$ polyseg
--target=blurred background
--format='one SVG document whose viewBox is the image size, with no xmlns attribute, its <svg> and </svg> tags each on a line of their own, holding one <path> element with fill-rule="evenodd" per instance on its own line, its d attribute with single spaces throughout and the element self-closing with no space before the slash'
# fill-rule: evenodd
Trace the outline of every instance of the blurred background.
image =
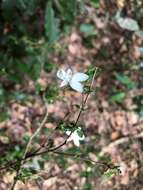
<svg viewBox="0 0 143 190">
<path fill-rule="evenodd" d="M 50 142 L 50 146 L 56 146 L 63 142 L 66 136 L 65 129 L 71 127 L 77 116 L 81 101 L 81 94 L 68 88 L 60 89 L 58 80 L 56 75 L 58 68 L 71 68 L 76 71 L 91 74 L 95 67 L 98 67 L 98 72 L 94 82 L 93 90 L 91 94 L 78 122 L 78 127 L 82 127 L 85 137 L 77 148 L 72 141 L 62 146 L 58 153 L 49 153 L 33 157 L 24 164 L 21 170 L 15 189 L 46 190 L 143 190 L 143 184 L 143 93 L 143 4 L 142 0 L 31 0 L 2 0 L 0 3 L 0 190 L 10 189 L 16 173 L 18 165 L 12 164 L 23 157 L 24 150 L 31 136 L 39 126 L 43 119 L 47 108 L 48 116 L 39 134 L 33 140 L 31 148 L 31 152 L 42 146 L 46 142 Z M 138 25 L 139 29 L 135 31 L 132 30 L 133 25 L 127 28 L 119 23 L 115 15 L 119 12 L 123 23 L 127 17 L 134 20 L 128 20 L 129 25 L 134 24 Z"/>
</svg>

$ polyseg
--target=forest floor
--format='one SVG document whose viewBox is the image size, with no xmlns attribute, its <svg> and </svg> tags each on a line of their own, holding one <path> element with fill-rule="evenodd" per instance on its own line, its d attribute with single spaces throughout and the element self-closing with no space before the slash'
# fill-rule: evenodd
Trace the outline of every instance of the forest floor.
<svg viewBox="0 0 143 190">
<path fill-rule="evenodd" d="M 96 79 L 94 84 L 95 92 L 89 97 L 87 105 L 88 109 L 83 112 L 80 118 L 79 122 L 84 128 L 86 139 L 80 148 L 88 150 L 88 157 L 97 161 L 96 150 L 100 156 L 109 155 L 112 163 L 120 166 L 121 174 L 115 176 L 111 179 L 102 183 L 100 178 L 95 175 L 92 171 L 92 167 L 86 165 L 83 161 L 68 156 L 67 163 L 63 158 L 63 162 L 55 156 L 49 161 L 45 163 L 44 169 L 41 173 L 39 178 L 26 183 L 18 182 L 16 189 L 45 190 L 76 190 L 90 189 L 90 184 L 93 190 L 105 190 L 109 189 L 124 190 L 143 190 L 143 182 L 142 178 L 143 174 L 143 118 L 138 115 L 137 111 L 138 106 L 135 100 L 137 96 L 140 97 L 143 93 L 143 87 L 128 89 L 115 78 L 116 73 L 128 74 L 134 81 L 140 83 L 142 80 L 141 71 L 134 69 L 134 65 L 143 57 L 136 49 L 143 41 L 134 35 L 122 31 L 113 20 L 107 26 L 108 20 L 106 20 L 102 9 L 99 9 L 95 15 L 94 19 L 90 18 L 79 18 L 78 22 L 69 35 L 61 39 L 58 45 L 60 50 L 51 55 L 51 62 L 57 66 L 51 73 L 42 72 L 38 82 L 41 86 L 46 87 L 52 84 L 53 80 L 57 84 L 56 72 L 59 67 L 72 67 L 72 69 L 83 72 L 90 66 L 95 66 L 101 69 L 100 76 Z M 12 139 L 12 142 L 21 142 L 22 137 L 26 134 L 33 134 L 34 126 L 43 117 L 45 110 L 45 106 L 39 96 L 33 95 L 35 91 L 34 83 L 29 79 L 21 86 L 16 86 L 15 88 L 23 89 L 29 93 L 29 99 L 25 103 L 11 102 L 9 107 L 11 113 L 10 120 L 0 123 L 0 129 L 6 130 L 6 134 Z M 61 97 L 65 98 L 48 105 L 48 110 L 49 116 L 44 127 L 51 130 L 55 130 L 58 126 L 58 121 L 63 119 L 66 113 L 70 112 L 70 120 L 73 121 L 77 115 L 77 109 L 76 104 L 81 102 L 81 94 L 67 90 L 61 90 Z M 82 21 L 96 25 L 96 35 L 90 36 L 80 31 L 78 26 Z M 9 189 L 14 174 L 7 173 L 0 181 L 0 190 Z M 112 95 L 115 88 L 120 92 L 125 92 L 125 98 L 121 101 L 112 101 Z M 52 136 L 55 144 L 62 142 L 63 136 L 55 132 Z M 71 142 L 62 149 L 70 148 L 74 146 Z M 87 171 L 86 175 L 81 175 L 82 171 Z M 42 134 L 41 139 L 44 138 L 44 134 Z M 84 184 L 88 184 L 87 188 Z M 32 126 L 30 128 L 26 126 Z"/>
</svg>

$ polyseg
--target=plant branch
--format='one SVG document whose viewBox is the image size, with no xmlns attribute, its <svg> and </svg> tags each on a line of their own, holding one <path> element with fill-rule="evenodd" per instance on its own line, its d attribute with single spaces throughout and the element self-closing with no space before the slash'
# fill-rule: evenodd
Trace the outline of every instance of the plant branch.
<svg viewBox="0 0 143 190">
<path fill-rule="evenodd" d="M 32 143 L 32 141 L 39 133 L 45 124 L 47 120 L 48 114 L 48 105 L 45 99 L 45 96 L 43 96 L 43 99 L 45 103 L 46 107 L 46 113 L 42 121 L 37 129 L 30 138 L 28 143 L 27 144 L 27 145 L 24 152 L 22 159 L 21 159 L 18 167 L 16 172 L 16 176 L 14 177 L 14 181 L 11 187 L 11 190 L 15 190 L 14 189 L 18 180 L 18 177 L 20 173 L 22 165 L 23 165 L 27 158 L 26 157 L 27 154 Z M 36 152 L 35 153 L 36 155 Z"/>
</svg>

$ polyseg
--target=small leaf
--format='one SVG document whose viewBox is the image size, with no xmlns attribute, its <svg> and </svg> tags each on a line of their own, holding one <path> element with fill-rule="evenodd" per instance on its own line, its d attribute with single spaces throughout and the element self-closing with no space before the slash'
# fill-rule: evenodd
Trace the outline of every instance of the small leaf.
<svg viewBox="0 0 143 190">
<path fill-rule="evenodd" d="M 116 73 L 115 76 L 118 81 L 123 84 L 126 85 L 126 86 L 128 89 L 132 89 L 136 87 L 136 83 L 129 77 L 127 75 L 119 74 Z"/>
<path fill-rule="evenodd" d="M 116 167 L 112 169 L 108 169 L 104 174 L 102 177 L 102 181 L 105 182 L 109 180 L 116 175 L 117 175 L 121 172 L 120 171 L 118 167 Z"/>
<path fill-rule="evenodd" d="M 112 96 L 111 96 L 110 100 L 113 102 L 122 102 L 125 97 L 126 96 L 124 92 L 120 92 L 116 94 Z"/>
<path fill-rule="evenodd" d="M 93 66 L 89 67 L 86 73 L 89 77 L 88 81 L 89 79 L 90 81 L 93 77 L 95 72 L 96 72 L 96 77 L 98 77 L 100 73 L 101 70 L 97 67 L 91 67 Z"/>
<path fill-rule="evenodd" d="M 47 4 L 45 19 L 45 28 L 46 36 L 48 39 L 50 44 L 54 43 L 58 38 L 59 34 L 58 36 L 59 33 L 56 20 L 54 14 L 54 10 L 53 10 L 51 1 L 50 0 Z"/>
<path fill-rule="evenodd" d="M 91 0 L 91 2 L 93 2 L 95 4 L 99 4 L 99 0 Z"/>
<path fill-rule="evenodd" d="M 79 137 L 83 137 L 84 135 L 84 134 L 81 127 L 80 127 L 76 130 L 79 136 Z"/>
<path fill-rule="evenodd" d="M 137 21 L 131 18 L 127 17 L 123 18 L 125 17 L 121 17 L 121 12 L 119 11 L 117 12 L 115 17 L 116 21 L 121 28 L 131 31 L 139 31 L 140 29 L 138 24 Z"/>
<path fill-rule="evenodd" d="M 73 23 L 77 14 L 77 11 L 79 10 L 77 10 L 79 2 L 76 0 L 58 0 L 60 6 L 59 7 L 60 13 L 61 11 L 62 20 L 64 20 L 64 24 L 66 27 L 68 23 L 68 25 L 74 24 Z"/>
<path fill-rule="evenodd" d="M 80 27 L 80 31 L 84 33 L 92 35 L 90 34 L 96 34 L 94 26 L 90 24 L 81 24 Z"/>
<path fill-rule="evenodd" d="M 50 104 L 57 100 L 58 98 L 58 90 L 56 86 L 50 86 L 52 87 L 49 86 L 46 90 L 46 98 L 48 103 Z"/>
<path fill-rule="evenodd" d="M 93 188 L 92 184 L 89 183 L 86 183 L 85 185 L 84 183 L 83 190 L 92 190 Z"/>
</svg>

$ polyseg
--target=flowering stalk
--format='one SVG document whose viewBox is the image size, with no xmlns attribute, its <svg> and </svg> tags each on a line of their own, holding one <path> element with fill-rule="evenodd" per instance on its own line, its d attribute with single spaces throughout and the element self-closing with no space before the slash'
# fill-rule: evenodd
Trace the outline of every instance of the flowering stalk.
<svg viewBox="0 0 143 190">
<path fill-rule="evenodd" d="M 75 121 L 73 126 L 74 128 L 77 124 L 81 115 L 83 110 L 84 110 L 85 107 L 89 96 L 93 86 L 95 77 L 97 73 L 98 69 L 96 66 L 92 79 L 92 80 L 89 87 L 89 91 L 87 93 L 85 98 L 80 107 L 79 112 L 77 116 L 76 121 Z M 59 145 L 56 147 L 49 149 L 49 151 L 54 151 L 60 148 L 67 143 L 68 139 L 70 138 L 73 133 L 73 131 L 71 131 L 71 132 L 67 137 L 64 142 Z M 82 96 L 83 98 L 83 93 Z"/>
</svg>

